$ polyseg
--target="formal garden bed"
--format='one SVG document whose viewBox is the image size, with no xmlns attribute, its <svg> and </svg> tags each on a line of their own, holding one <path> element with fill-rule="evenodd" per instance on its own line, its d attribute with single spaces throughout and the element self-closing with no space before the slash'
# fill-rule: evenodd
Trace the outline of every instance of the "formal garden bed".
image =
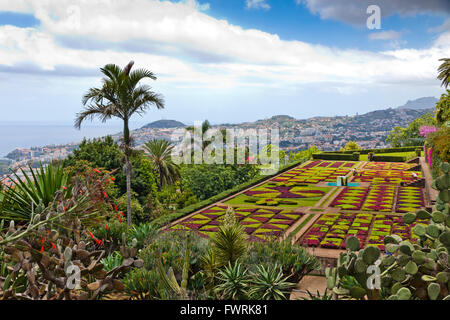
<svg viewBox="0 0 450 320">
<path fill-rule="evenodd" d="M 267 240 L 268 238 L 281 236 L 284 232 L 304 215 L 303 213 L 285 209 L 257 208 L 245 207 L 235 207 L 233 209 L 236 217 L 240 224 L 244 226 L 244 231 L 250 236 L 248 240 Z M 170 230 L 194 230 L 204 237 L 208 237 L 219 229 L 217 228 L 221 223 L 225 214 L 229 207 L 222 205 L 218 205 L 200 212 L 178 224 L 171 227 Z"/>
<path fill-rule="evenodd" d="M 358 238 L 362 247 L 369 246 L 376 246 L 382 250 L 385 250 L 383 240 L 386 235 L 396 234 L 404 240 L 415 242 L 417 238 L 411 233 L 412 228 L 417 224 L 427 225 L 430 220 L 421 219 L 410 225 L 405 224 L 400 216 L 380 214 L 381 215 L 375 215 L 367 213 L 326 213 L 320 216 L 311 227 L 299 240 L 299 244 L 311 247 L 318 247 L 330 249 L 346 249 L 345 240 L 352 235 Z"/>
<path fill-rule="evenodd" d="M 408 183 L 414 181 L 413 172 L 418 178 L 422 178 L 422 173 L 419 171 L 413 171 L 395 170 L 391 169 L 387 170 L 379 169 L 365 169 L 358 173 L 358 175 L 353 177 L 352 182 L 367 182 L 373 184 L 395 184 L 399 185 L 403 182 L 404 183 Z"/>
<path fill-rule="evenodd" d="M 368 162 L 364 165 L 364 169 L 381 170 L 399 170 L 406 171 L 417 165 L 415 163 L 411 163 L 393 162 Z"/>
<path fill-rule="evenodd" d="M 329 182 L 335 182 L 337 177 L 347 175 L 350 171 L 349 169 L 333 168 L 327 167 L 329 168 L 300 168 L 291 170 L 271 180 L 275 182 L 288 182 L 307 183 L 314 184 L 322 181 Z"/>
<path fill-rule="evenodd" d="M 404 213 L 414 211 L 421 208 L 425 206 L 425 201 L 423 191 L 423 189 L 416 187 L 399 187 L 396 205 L 396 212 Z"/>
<path fill-rule="evenodd" d="M 248 205 L 278 207 L 294 208 L 301 207 L 312 207 L 326 194 L 332 189 L 328 187 L 318 187 L 306 185 L 300 185 L 293 183 L 281 183 L 269 182 L 249 190 L 225 202 L 225 204 L 232 205 Z"/>
<path fill-rule="evenodd" d="M 337 207 L 348 210 L 357 210 L 361 209 L 363 203 L 370 189 L 366 187 L 345 187 L 336 197 L 333 201 L 330 206 Z"/>
</svg>

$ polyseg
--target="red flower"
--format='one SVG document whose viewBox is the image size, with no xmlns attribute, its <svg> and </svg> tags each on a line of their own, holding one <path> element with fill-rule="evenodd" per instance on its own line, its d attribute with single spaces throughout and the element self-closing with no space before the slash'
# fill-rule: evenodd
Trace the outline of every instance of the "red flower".
<svg viewBox="0 0 450 320">
<path fill-rule="evenodd" d="M 124 213 L 122 212 L 119 213 L 123 216 L 124 216 Z"/>
<path fill-rule="evenodd" d="M 42 246 L 40 250 L 41 254 L 43 252 L 44 248 L 44 246 Z"/>
<path fill-rule="evenodd" d="M 115 178 L 114 177 L 110 177 L 111 181 L 115 181 Z"/>
<path fill-rule="evenodd" d="M 106 230 L 109 230 L 109 226 L 106 224 L 105 223 Z"/>
<path fill-rule="evenodd" d="M 118 208 L 116 204 L 114 204 L 114 207 L 115 211 L 118 211 Z"/>
<path fill-rule="evenodd" d="M 42 243 L 44 243 L 45 242 L 45 238 L 43 237 L 42 239 Z"/>
<path fill-rule="evenodd" d="M 103 192 L 104 197 L 107 198 L 108 196 L 106 192 Z"/>
<path fill-rule="evenodd" d="M 101 173 L 100 170 L 96 169 L 94 169 L 92 170 L 100 174 Z"/>
<path fill-rule="evenodd" d="M 97 239 L 94 240 L 97 242 L 98 245 L 102 244 L 101 243 L 101 241 Z"/>
<path fill-rule="evenodd" d="M 53 249 L 57 250 L 57 248 L 54 243 L 51 243 L 51 244 L 53 248 Z"/>
<path fill-rule="evenodd" d="M 94 235 L 89 231 L 89 235 L 90 235 L 92 239 L 95 239 Z"/>
<path fill-rule="evenodd" d="M 67 187 L 63 186 L 62 185 L 62 189 L 67 190 Z"/>
</svg>

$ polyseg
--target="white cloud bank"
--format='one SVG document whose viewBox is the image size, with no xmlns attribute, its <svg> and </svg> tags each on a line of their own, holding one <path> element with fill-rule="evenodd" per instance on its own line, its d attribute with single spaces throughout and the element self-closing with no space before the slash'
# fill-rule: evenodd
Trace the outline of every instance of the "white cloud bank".
<svg viewBox="0 0 450 320">
<path fill-rule="evenodd" d="M 29 70 L 61 74 L 67 70 L 95 70 L 107 63 L 125 64 L 132 59 L 136 61 L 136 65 L 147 67 L 160 76 L 158 81 L 178 86 L 225 87 L 252 86 L 294 86 L 304 83 L 326 83 L 335 82 L 343 85 L 376 84 L 429 84 L 435 81 L 438 59 L 450 56 L 450 31 L 443 32 L 430 48 L 420 50 L 406 49 L 377 52 L 354 50 L 343 50 L 297 41 L 283 41 L 276 35 L 253 29 L 246 29 L 209 16 L 204 11 L 210 6 L 192 0 L 179 2 L 139 0 L 120 1 L 106 0 L 2 0 L 0 4 L 0 10 L 32 13 L 43 23 L 39 29 L 8 26 L 0 26 L 0 68 L 12 72 L 26 72 L 26 66 L 34 66 Z M 396 34 L 392 33 L 381 35 L 395 38 Z M 261 1 L 249 1 L 262 5 Z M 83 44 L 89 40 L 89 48 Z"/>
</svg>

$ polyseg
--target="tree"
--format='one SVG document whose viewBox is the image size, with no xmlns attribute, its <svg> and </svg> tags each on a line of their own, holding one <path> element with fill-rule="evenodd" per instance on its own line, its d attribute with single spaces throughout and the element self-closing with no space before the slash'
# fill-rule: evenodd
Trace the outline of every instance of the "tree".
<svg viewBox="0 0 450 320">
<path fill-rule="evenodd" d="M 424 137 L 420 136 L 420 128 L 423 126 L 431 126 L 435 125 L 435 120 L 432 113 L 429 112 L 412 121 L 407 127 L 403 128 L 398 126 L 394 127 L 387 137 L 386 142 L 391 144 L 394 147 L 414 146 L 423 145 L 425 141 Z"/>
<path fill-rule="evenodd" d="M 440 84 L 446 88 L 447 88 L 450 82 L 450 58 L 443 58 L 438 60 L 444 62 L 438 67 L 438 71 L 439 73 L 437 78 L 442 81 L 442 84 Z"/>
<path fill-rule="evenodd" d="M 188 189 L 199 199 L 202 200 L 209 198 L 224 191 L 246 182 L 256 177 L 259 173 L 258 168 L 254 165 L 249 164 L 237 165 L 219 165 L 200 164 L 196 165 L 184 165 L 181 167 L 181 171 L 183 190 Z"/>
<path fill-rule="evenodd" d="M 344 149 L 346 151 L 360 150 L 360 148 L 358 144 L 357 145 L 356 141 L 348 141 Z"/>
<path fill-rule="evenodd" d="M 172 161 L 171 154 L 174 147 L 170 142 L 166 140 L 161 140 L 153 139 L 145 143 L 144 148 L 148 153 L 149 158 L 152 164 L 153 168 L 155 168 L 158 173 L 159 181 L 158 190 L 160 191 L 163 186 L 170 185 L 172 184 L 181 177 L 180 172 L 180 167 Z"/>
<path fill-rule="evenodd" d="M 192 126 L 186 127 L 186 130 L 191 132 L 193 136 L 192 140 L 194 144 L 200 140 L 202 142 L 200 147 L 201 147 L 202 150 L 205 150 L 207 146 L 212 142 L 204 140 L 203 139 L 203 138 L 206 132 L 210 129 L 211 129 L 211 126 L 208 120 L 206 120 L 202 123 L 201 128 L 201 137 L 195 137 L 195 133 L 196 133 L 194 126 Z"/>
<path fill-rule="evenodd" d="M 102 168 L 113 172 L 115 185 L 118 189 L 118 197 L 126 193 L 126 174 L 120 169 L 123 156 L 117 143 L 109 136 L 103 138 L 88 140 L 83 140 L 80 144 L 64 161 L 64 167 L 78 167 L 83 161 L 87 161 L 93 168 Z M 150 162 L 142 152 L 134 152 L 130 159 L 133 167 L 133 178 L 131 182 L 131 191 L 135 193 L 137 198 L 142 205 L 146 203 L 146 199 L 149 193 L 156 194 L 157 185 L 157 181 L 153 172 L 153 168 Z M 110 196 L 114 196 L 112 193 Z"/>
<path fill-rule="evenodd" d="M 450 120 L 450 90 L 447 90 L 447 93 L 442 94 L 439 101 L 437 102 L 435 110 L 435 118 L 438 125 L 441 125 L 445 123 Z"/>
<path fill-rule="evenodd" d="M 155 106 L 159 109 L 164 108 L 164 101 L 161 95 L 151 91 L 151 86 L 140 84 L 140 81 L 147 78 L 156 80 L 155 76 L 151 71 L 144 69 L 140 69 L 130 72 L 134 62 L 132 61 L 123 69 L 113 64 L 109 64 L 100 69 L 104 76 L 103 80 L 103 84 L 101 88 L 90 88 L 83 97 L 82 104 L 86 107 L 83 111 L 77 114 L 75 122 L 75 127 L 79 129 L 84 120 L 98 117 L 103 123 L 114 117 L 123 120 L 123 143 L 125 158 L 125 164 L 124 169 L 126 176 L 127 202 L 127 222 L 130 227 L 131 223 L 131 180 L 132 166 L 130 161 L 130 157 L 132 153 L 129 125 L 130 118 L 135 114 L 142 115 L 151 105 Z"/>
</svg>

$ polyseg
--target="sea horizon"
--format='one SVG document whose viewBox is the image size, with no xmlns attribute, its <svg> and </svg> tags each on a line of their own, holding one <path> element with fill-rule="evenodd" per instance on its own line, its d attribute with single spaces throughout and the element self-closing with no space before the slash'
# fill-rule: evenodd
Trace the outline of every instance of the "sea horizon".
<svg viewBox="0 0 450 320">
<path fill-rule="evenodd" d="M 120 122 L 100 123 L 92 123 L 83 124 L 80 130 L 74 128 L 73 123 L 67 122 L 11 121 L 0 121 L 0 149 L 0 158 L 4 158 L 9 153 L 17 148 L 24 148 L 39 147 L 49 145 L 53 145 L 75 143 L 79 143 L 85 138 L 89 139 L 102 137 L 102 136 L 118 134 L 122 131 L 122 125 Z M 139 128 L 143 124 L 139 123 L 135 123 L 130 125 L 132 130 Z"/>
</svg>

